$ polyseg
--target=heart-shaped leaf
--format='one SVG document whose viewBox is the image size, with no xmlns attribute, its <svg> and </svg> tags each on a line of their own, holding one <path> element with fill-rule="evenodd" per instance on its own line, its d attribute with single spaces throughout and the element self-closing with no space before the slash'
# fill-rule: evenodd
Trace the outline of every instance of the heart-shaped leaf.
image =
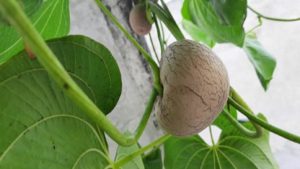
<svg viewBox="0 0 300 169">
<path fill-rule="evenodd" d="M 28 57 L 26 52 L 22 52 L 12 59 L 0 66 L 0 169 L 44 169 L 48 168 L 63 169 L 69 168 L 80 169 L 84 169 L 88 168 L 92 169 L 103 168 L 108 165 L 108 155 L 103 134 L 93 122 L 93 120 L 88 118 L 64 93 L 60 88 L 48 75 L 47 71 L 41 66 L 37 60 L 33 60 Z M 118 67 L 110 52 L 102 45 L 92 40 L 82 36 L 72 36 L 49 41 L 48 44 L 69 73 L 76 82 L 99 107 L 104 113 L 109 113 L 116 104 L 121 92 L 121 79 Z"/>
<path fill-rule="evenodd" d="M 244 49 L 244 50 L 247 54 L 249 59 L 254 67 L 261 83 L 264 89 L 267 90 L 269 82 L 272 80 L 273 74 L 276 67 L 276 62 L 275 58 L 273 58 L 271 54 L 267 52 L 257 40 L 255 36 L 248 35 L 245 40 Z"/>
<path fill-rule="evenodd" d="M 245 34 L 243 26 L 246 17 L 247 7 L 247 0 L 241 0 L 238 1 L 234 0 L 227 0 L 223 1 L 217 0 L 185 0 L 183 6 L 182 11 L 182 15 L 184 19 L 189 21 L 198 27 L 199 35 L 202 38 L 203 42 L 207 43 L 207 39 L 211 39 L 219 43 L 230 42 L 239 46 L 243 46 Z M 206 37 L 202 35 L 208 36 Z M 190 32 L 190 30 L 187 31 Z M 192 37 L 194 33 L 193 32 Z"/>
<path fill-rule="evenodd" d="M 252 138 L 245 137 L 235 131 L 230 132 L 232 133 L 222 133 L 220 139 L 216 145 L 210 146 L 203 141 L 199 136 L 195 136 L 184 138 L 176 138 L 174 137 L 168 140 L 165 144 L 165 168 L 168 169 L 233 169 L 278 169 L 277 165 L 272 156 L 269 144 L 269 135 L 267 131 L 265 131 L 262 137 L 256 139 Z M 245 126 L 249 126 L 248 122 Z"/>
<path fill-rule="evenodd" d="M 20 4 L 23 8 L 35 27 L 40 33 L 44 39 L 49 39 L 63 36 L 68 34 L 70 25 L 69 8 L 69 0 L 22 0 Z M 14 28 L 5 24 L 0 24 L 0 35 L 1 39 L 0 44 L 0 65 L 19 52 L 24 48 L 24 43 L 21 37 Z"/>
</svg>

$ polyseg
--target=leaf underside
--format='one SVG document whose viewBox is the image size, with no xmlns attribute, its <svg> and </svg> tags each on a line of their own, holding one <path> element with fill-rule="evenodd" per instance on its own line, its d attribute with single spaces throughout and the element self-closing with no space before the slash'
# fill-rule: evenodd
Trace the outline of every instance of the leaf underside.
<svg viewBox="0 0 300 169">
<path fill-rule="evenodd" d="M 275 71 L 276 65 L 276 61 L 269 52 L 267 52 L 255 37 L 248 35 L 245 40 L 244 49 L 250 61 L 254 67 L 257 75 L 264 89 L 267 90 L 270 81 L 272 80 L 274 71 Z"/>
<path fill-rule="evenodd" d="M 22 7 L 34 26 L 44 39 L 50 39 L 54 38 L 61 37 L 68 34 L 70 26 L 69 5 L 69 0 L 22 0 L 20 3 L 21 7 Z M 0 24 L 0 35 L 1 39 L 0 44 L 0 65 L 7 61 L 7 60 L 21 51 L 24 47 L 24 43 L 21 37 L 13 27 L 6 24 Z"/>
<path fill-rule="evenodd" d="M 63 92 L 49 76 L 43 67 L 39 64 L 37 60 L 31 60 L 24 51 L 18 55 L 1 66 L 0 67 L 0 164 L 0 169 L 63 169 L 68 168 L 81 169 L 92 169 L 103 168 L 108 165 L 107 158 L 107 150 L 105 144 L 105 139 L 101 131 Z M 74 80 L 98 106 L 102 110 L 108 114 L 116 104 L 121 92 L 121 79 L 118 67 L 110 52 L 103 46 L 92 40 L 82 36 L 72 36 L 49 41 L 48 44 Z"/>
<path fill-rule="evenodd" d="M 218 142 L 215 146 L 211 146 L 206 143 L 198 136 L 193 136 L 185 138 L 178 138 L 174 137 L 168 140 L 165 144 L 165 168 L 168 169 L 243 169 L 276 169 L 278 168 L 271 154 L 269 143 L 269 135 L 267 131 L 264 131 L 263 137 L 255 139 L 246 137 L 233 130 L 231 133 L 222 133 Z M 246 126 L 250 125 L 247 122 Z"/>
</svg>

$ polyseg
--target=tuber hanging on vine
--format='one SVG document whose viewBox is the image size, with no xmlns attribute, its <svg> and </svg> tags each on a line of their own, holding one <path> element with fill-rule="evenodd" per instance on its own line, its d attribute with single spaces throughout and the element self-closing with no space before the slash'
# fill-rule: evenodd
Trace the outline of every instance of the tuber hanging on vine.
<svg viewBox="0 0 300 169">
<path fill-rule="evenodd" d="M 147 17 L 146 6 L 142 4 L 137 4 L 139 5 L 134 6 L 130 12 L 129 18 L 129 22 L 131 27 L 136 34 L 143 36 L 147 34 L 151 31 L 152 24 L 149 21 Z"/>
<path fill-rule="evenodd" d="M 218 57 L 208 48 L 196 42 L 189 40 L 182 40 L 174 43 L 167 47 L 162 57 L 161 64 L 160 78 L 164 88 L 162 97 L 158 105 L 158 109 L 157 113 L 158 121 L 162 128 L 171 134 L 178 136 L 184 136 L 196 134 L 198 133 L 212 123 L 222 110 L 227 100 L 230 86 L 226 68 Z"/>
</svg>

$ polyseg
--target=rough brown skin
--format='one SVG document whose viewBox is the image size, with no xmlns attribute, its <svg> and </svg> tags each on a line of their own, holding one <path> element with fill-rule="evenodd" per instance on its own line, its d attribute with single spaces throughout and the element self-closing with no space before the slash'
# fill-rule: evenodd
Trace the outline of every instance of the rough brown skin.
<svg viewBox="0 0 300 169">
<path fill-rule="evenodd" d="M 129 18 L 129 22 L 131 27 L 135 33 L 141 36 L 143 36 L 149 33 L 151 29 L 152 25 L 148 20 L 147 18 L 145 5 L 139 4 L 135 6 L 134 6 L 130 12 Z"/>
<path fill-rule="evenodd" d="M 164 88 L 163 95 L 158 104 L 157 118 L 160 125 L 166 132 L 176 136 L 187 136 L 197 134 L 208 126 L 209 126 L 222 110 L 228 98 L 230 85 L 226 69 L 221 61 L 212 51 L 212 50 L 196 42 L 189 40 L 182 40 L 174 43 L 167 47 L 162 57 L 160 75 L 161 81 Z"/>
</svg>

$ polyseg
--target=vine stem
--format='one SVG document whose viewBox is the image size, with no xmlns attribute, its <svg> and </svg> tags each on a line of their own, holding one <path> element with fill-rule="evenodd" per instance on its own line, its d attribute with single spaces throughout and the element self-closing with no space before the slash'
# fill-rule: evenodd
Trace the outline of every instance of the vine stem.
<svg viewBox="0 0 300 169">
<path fill-rule="evenodd" d="M 132 160 L 138 156 L 142 154 L 148 150 L 154 147 L 157 147 L 162 144 L 172 136 L 170 134 L 166 134 L 144 147 L 138 150 L 123 158 L 119 160 L 114 163 L 114 167 L 119 168 L 121 166 L 122 166 L 128 162 Z"/>
<path fill-rule="evenodd" d="M 252 121 L 258 124 L 262 127 L 280 136 L 296 143 L 300 143 L 300 136 L 298 136 L 294 134 L 288 132 L 272 125 L 268 123 L 263 120 L 262 120 L 257 117 L 251 112 L 249 111 L 241 105 L 236 102 L 233 98 L 229 97 L 228 100 L 228 102 L 243 114 Z"/>
<path fill-rule="evenodd" d="M 253 126 L 255 129 L 255 133 L 254 131 L 247 130 L 249 131 L 248 133 L 246 128 L 240 124 L 237 120 L 232 117 L 228 112 L 227 116 L 225 111 L 225 115 L 232 124 L 244 134 L 250 137 L 256 138 L 261 136 L 263 133 L 263 131 L 260 125 L 257 124 L 250 120 L 250 122 Z M 248 105 L 242 98 L 235 90 L 233 87 L 230 87 L 230 94 L 229 99 L 230 97 L 232 98 L 238 102 L 241 105 L 248 111 L 253 114 L 254 114 L 252 110 Z M 229 115 L 231 116 L 228 116 Z"/>
<path fill-rule="evenodd" d="M 111 137 L 115 141 L 119 144 L 124 146 L 128 146 L 136 143 L 138 139 L 143 131 L 149 118 L 155 99 L 157 95 L 156 91 L 152 91 L 145 113 L 138 127 L 136 136 L 131 136 L 129 137 L 122 134 L 104 114 L 90 99 L 74 81 L 67 72 L 59 61 L 54 54 L 47 45 L 41 36 L 34 27 L 21 8 L 17 1 L 13 0 L 0 0 L 0 11 L 6 18 L 17 30 L 22 36 L 33 52 L 36 56 L 38 60 L 41 64 L 47 71 L 52 78 L 58 85 L 72 100 L 75 103 Z"/>
<path fill-rule="evenodd" d="M 166 5 L 162 2 L 164 4 L 164 8 L 155 3 L 151 2 L 149 2 L 149 5 L 151 10 L 166 26 L 173 35 L 177 40 L 184 40 L 185 38 L 183 34 L 175 21 L 173 17 L 169 11 Z"/>
<path fill-rule="evenodd" d="M 274 21 L 285 22 L 289 22 L 300 21 L 300 17 L 296 18 L 292 18 L 288 19 L 284 18 L 279 18 L 266 16 L 257 11 L 253 8 L 251 6 L 247 6 L 247 8 L 258 16 L 265 19 Z"/>
<path fill-rule="evenodd" d="M 248 128 L 245 127 L 241 124 L 234 118 L 231 115 L 228 111 L 224 109 L 223 112 L 223 113 L 225 116 L 240 132 L 249 137 L 256 138 L 260 137 L 262 134 L 261 130 L 257 130 L 253 131 L 248 129 Z"/>
<path fill-rule="evenodd" d="M 144 113 L 142 118 L 135 132 L 135 137 L 137 141 L 140 138 L 143 133 L 143 132 L 146 127 L 146 126 L 151 114 L 155 101 L 158 95 L 158 92 L 153 88 L 148 101 L 147 106 Z"/>
<path fill-rule="evenodd" d="M 153 74 L 154 86 L 160 95 L 162 95 L 162 86 L 160 82 L 159 68 L 158 66 L 147 51 L 143 48 L 131 34 L 121 25 L 117 19 L 107 8 L 101 1 L 102 0 L 95 0 L 98 6 L 109 19 L 121 30 L 129 41 L 134 44 L 139 51 L 143 54 L 144 58 L 149 64 L 153 72 Z"/>
<path fill-rule="evenodd" d="M 252 28 L 248 31 L 247 30 L 247 34 L 251 33 L 252 32 L 258 28 L 262 26 L 263 23 L 261 17 L 260 16 L 256 17 L 258 18 L 258 24 Z"/>
<path fill-rule="evenodd" d="M 159 58 L 155 47 L 154 42 L 150 31 L 149 36 L 149 37 L 152 48 L 153 51 L 156 59 L 157 61 L 158 64 L 159 62 Z"/>
<path fill-rule="evenodd" d="M 215 142 L 213 136 L 212 128 L 210 124 L 209 129 L 209 131 L 211 140 L 213 147 L 215 146 Z"/>
<path fill-rule="evenodd" d="M 157 36 L 159 41 L 160 47 L 160 52 L 161 56 L 164 51 L 164 44 L 161 34 L 161 30 L 158 24 L 157 18 L 155 14 L 153 14 L 153 18 L 156 29 Z"/>
</svg>

